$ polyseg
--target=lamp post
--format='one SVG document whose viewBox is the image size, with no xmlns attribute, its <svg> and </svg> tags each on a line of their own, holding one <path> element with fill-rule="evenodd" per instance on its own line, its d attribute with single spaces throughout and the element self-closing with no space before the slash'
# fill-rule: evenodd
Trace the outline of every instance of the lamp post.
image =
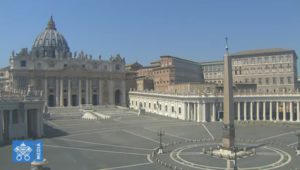
<svg viewBox="0 0 300 170">
<path fill-rule="evenodd" d="M 163 135 L 164 137 L 164 130 L 163 132 L 161 128 L 158 133 L 159 139 L 159 143 L 160 141 L 159 147 L 158 154 L 162 154 L 163 152 L 162 138 Z"/>
<path fill-rule="evenodd" d="M 237 155 L 238 147 L 234 146 L 232 147 L 234 148 L 232 148 L 234 152 L 234 168 L 232 169 L 237 170 L 238 170 L 237 163 Z"/>
</svg>

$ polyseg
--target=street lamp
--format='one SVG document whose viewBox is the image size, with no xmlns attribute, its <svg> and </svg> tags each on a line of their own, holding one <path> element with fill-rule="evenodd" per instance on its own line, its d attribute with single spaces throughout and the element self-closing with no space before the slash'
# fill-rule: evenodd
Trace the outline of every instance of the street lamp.
<svg viewBox="0 0 300 170">
<path fill-rule="evenodd" d="M 157 135 L 159 136 L 160 140 L 159 148 L 158 153 L 158 154 L 162 154 L 163 152 L 163 147 L 162 140 L 162 136 L 164 136 L 164 131 L 161 130 L 163 129 L 160 129 Z"/>
<path fill-rule="evenodd" d="M 232 148 L 234 152 L 234 170 L 238 170 L 237 163 L 237 155 L 238 147 L 234 146 Z"/>
</svg>

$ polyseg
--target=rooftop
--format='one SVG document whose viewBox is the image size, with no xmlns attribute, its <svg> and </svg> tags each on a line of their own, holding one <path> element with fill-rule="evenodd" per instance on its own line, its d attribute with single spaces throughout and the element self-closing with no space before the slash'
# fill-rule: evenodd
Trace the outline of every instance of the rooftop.
<svg viewBox="0 0 300 170">
<path fill-rule="evenodd" d="M 235 53 L 231 54 L 231 56 L 247 55 L 263 54 L 275 53 L 282 52 L 294 52 L 294 50 L 281 48 L 272 48 L 268 49 L 260 49 L 252 50 L 242 51 Z"/>
</svg>

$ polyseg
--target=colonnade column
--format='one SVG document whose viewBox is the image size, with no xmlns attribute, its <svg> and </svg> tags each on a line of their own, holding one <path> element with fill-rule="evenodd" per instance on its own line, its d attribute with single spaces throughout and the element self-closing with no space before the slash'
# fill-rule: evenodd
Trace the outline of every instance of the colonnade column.
<svg viewBox="0 0 300 170">
<path fill-rule="evenodd" d="M 56 95 L 55 96 L 56 100 L 55 105 L 58 106 L 59 106 L 59 80 L 60 79 L 56 78 L 55 83 L 56 86 L 55 91 Z"/>
<path fill-rule="evenodd" d="M 190 120 L 190 103 L 188 101 L 187 106 L 187 115 L 186 113 L 187 117 L 186 115 L 187 119 L 185 120 Z"/>
<path fill-rule="evenodd" d="M 263 119 L 265 122 L 266 118 L 266 102 L 264 100 L 263 105 Z"/>
<path fill-rule="evenodd" d="M 256 102 L 257 107 L 256 108 L 256 120 L 260 120 L 259 113 L 259 106 L 260 102 Z"/>
<path fill-rule="evenodd" d="M 273 114 L 272 101 L 269 103 L 269 115 L 271 122 L 273 119 Z"/>
<path fill-rule="evenodd" d="M 63 100 L 64 102 L 63 95 L 64 97 L 63 84 L 63 79 L 60 79 L 60 106 L 64 106 Z"/>
<path fill-rule="evenodd" d="M 276 121 L 279 121 L 279 102 L 277 100 L 276 105 Z"/>
<path fill-rule="evenodd" d="M 202 117 L 201 116 L 201 106 L 200 102 L 197 102 L 198 105 L 197 110 L 197 115 L 198 113 L 197 118 L 197 122 L 200 122 Z"/>
<path fill-rule="evenodd" d="M 238 121 L 242 120 L 240 118 L 240 102 L 238 102 L 237 111 L 238 109 L 237 115 L 238 113 L 237 118 L 238 116 Z"/>
<path fill-rule="evenodd" d="M 203 103 L 202 106 L 202 119 L 203 117 L 202 121 L 205 122 L 206 122 L 206 103 Z"/>
<path fill-rule="evenodd" d="M 81 83 L 81 79 L 78 79 L 78 104 L 80 107 L 82 103 L 81 102 L 82 98 L 81 100 L 82 94 L 82 90 Z"/>
<path fill-rule="evenodd" d="M 215 120 L 216 115 L 215 117 L 216 111 L 216 105 L 217 104 L 213 103 L 212 114 L 212 120 L 210 120 L 214 122 Z"/>
<path fill-rule="evenodd" d="M 290 107 L 289 111 L 290 109 L 290 115 L 289 113 L 290 117 L 290 121 L 293 121 L 293 102 L 290 102 Z"/>
<path fill-rule="evenodd" d="M 47 78 L 45 78 L 44 81 L 44 95 L 45 105 L 48 106 L 48 96 L 47 98 L 48 94 L 48 87 L 46 86 L 48 86 L 47 82 Z"/>
<path fill-rule="evenodd" d="M 68 91 L 67 89 L 68 93 L 68 106 L 71 106 L 71 81 L 72 80 L 68 79 Z"/>
<path fill-rule="evenodd" d="M 195 103 L 193 103 L 194 107 L 194 111 L 193 114 L 194 112 L 193 121 L 195 121 L 196 123 L 197 119 L 197 109 L 196 111 L 197 107 L 197 104 Z"/>
<path fill-rule="evenodd" d="M 244 120 L 247 120 L 247 102 L 244 102 Z"/>
<path fill-rule="evenodd" d="M 297 101 L 297 117 L 296 115 L 297 119 L 297 122 L 300 122 L 299 108 L 299 101 Z"/>
<path fill-rule="evenodd" d="M 251 100 L 250 105 L 250 120 L 253 120 L 253 102 Z"/>
<path fill-rule="evenodd" d="M 283 102 L 283 121 L 286 121 L 286 102 Z"/>
<path fill-rule="evenodd" d="M 84 80 L 86 81 L 85 90 L 85 104 L 89 104 L 89 80 L 88 79 Z"/>
<path fill-rule="evenodd" d="M 184 115 L 183 120 L 186 120 L 187 116 L 187 104 L 185 103 L 183 103 L 183 112 L 184 110 L 183 115 Z M 158 114 L 158 113 L 157 112 L 157 114 Z"/>
</svg>

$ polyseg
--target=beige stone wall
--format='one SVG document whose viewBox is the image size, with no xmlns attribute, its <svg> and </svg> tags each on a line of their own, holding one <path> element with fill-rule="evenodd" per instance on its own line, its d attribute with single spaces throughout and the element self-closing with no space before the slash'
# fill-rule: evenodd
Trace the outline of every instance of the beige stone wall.
<svg viewBox="0 0 300 170">
<path fill-rule="evenodd" d="M 288 51 L 284 52 L 277 52 L 269 54 L 261 53 L 257 53 L 249 55 L 234 55 L 232 58 L 232 70 L 233 80 L 234 84 L 249 84 L 250 86 L 254 85 L 258 86 L 257 87 L 256 91 L 264 93 L 274 93 L 286 91 L 289 92 L 294 91 L 297 87 L 297 58 L 296 54 L 292 51 Z M 205 82 L 215 83 L 222 84 L 223 80 L 223 62 L 209 62 L 205 63 L 201 63 L 203 71 Z"/>
</svg>

